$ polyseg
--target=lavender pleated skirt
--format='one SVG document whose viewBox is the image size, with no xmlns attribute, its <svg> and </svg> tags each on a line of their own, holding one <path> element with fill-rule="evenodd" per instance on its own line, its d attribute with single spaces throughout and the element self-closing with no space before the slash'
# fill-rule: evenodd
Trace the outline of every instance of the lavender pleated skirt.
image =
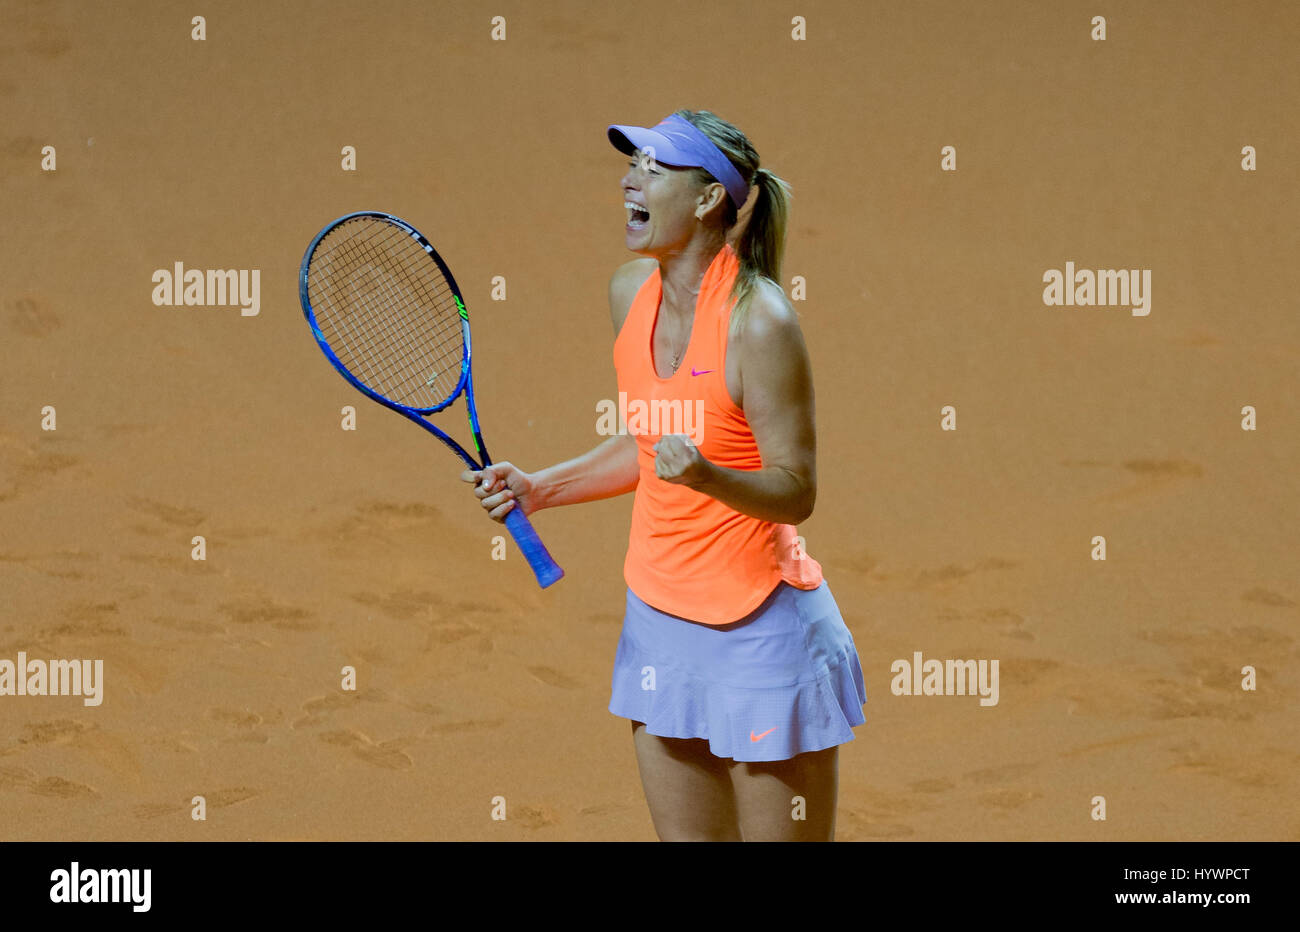
<svg viewBox="0 0 1300 932">
<path fill-rule="evenodd" d="M 656 610 L 628 590 L 624 622 L 615 657 L 609 712 L 645 724 L 649 733 L 665 737 L 707 739 L 713 756 L 743 761 L 777 761 L 851 741 L 854 727 L 864 724 L 865 686 L 856 646 L 825 580 L 816 590 L 801 590 L 782 582 L 748 617 L 724 626 L 705 625 Z"/>
</svg>

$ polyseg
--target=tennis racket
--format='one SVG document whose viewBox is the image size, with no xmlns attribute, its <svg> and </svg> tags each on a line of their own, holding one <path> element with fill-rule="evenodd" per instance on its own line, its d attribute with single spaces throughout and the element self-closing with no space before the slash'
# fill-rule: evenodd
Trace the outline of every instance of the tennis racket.
<svg viewBox="0 0 1300 932">
<path fill-rule="evenodd" d="M 449 268 L 425 237 L 404 221 L 383 212 L 365 211 L 347 214 L 329 224 L 310 242 L 300 268 L 300 301 L 311 330 L 326 358 L 345 379 L 366 396 L 404 416 L 433 434 L 474 471 L 492 464 L 483 442 L 474 400 L 468 314 Z M 544 589 L 564 576 L 563 570 L 554 562 L 518 503 L 505 515 L 506 526 Z M 425 417 L 447 408 L 463 393 L 478 460 Z"/>
</svg>

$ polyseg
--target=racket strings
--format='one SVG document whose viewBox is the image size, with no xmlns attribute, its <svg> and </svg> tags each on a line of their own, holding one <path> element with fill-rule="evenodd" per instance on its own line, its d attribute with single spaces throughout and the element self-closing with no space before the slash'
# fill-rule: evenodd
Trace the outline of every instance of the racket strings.
<svg viewBox="0 0 1300 932">
<path fill-rule="evenodd" d="M 340 320 L 346 344 L 361 365 L 366 378 L 375 380 L 370 386 L 391 399 L 418 407 L 436 406 L 452 394 L 459 378 L 459 366 L 463 353 L 460 324 L 450 291 L 435 264 L 414 239 L 400 229 L 380 221 L 370 222 L 339 245 L 337 261 L 330 264 L 335 283 L 341 284 L 348 313 Z M 394 274 L 395 269 L 405 272 L 420 270 L 424 275 Z"/>
<path fill-rule="evenodd" d="M 402 229 L 378 218 L 357 218 L 331 231 L 318 245 L 308 265 L 308 290 L 322 335 L 342 364 L 368 387 L 394 401 L 416 408 L 434 408 L 452 398 L 459 384 L 465 349 L 462 322 L 454 295 L 438 265 L 414 237 Z"/>
<path fill-rule="evenodd" d="M 447 296 L 412 287 L 395 276 L 383 264 L 373 262 L 375 243 L 347 242 L 338 251 L 337 260 L 329 267 L 337 287 L 333 309 L 342 304 L 347 313 L 329 315 L 335 325 L 333 335 L 343 353 L 336 353 L 351 370 L 376 391 L 397 401 L 419 407 L 437 405 L 454 390 L 460 354 L 458 327 L 453 325 L 451 334 L 428 327 L 429 309 L 443 303 L 441 319 L 435 314 L 432 322 L 448 321 Z M 412 255 L 398 259 L 419 259 Z"/>
<path fill-rule="evenodd" d="M 421 364 L 429 356 L 420 354 L 420 346 L 412 336 L 419 333 L 420 316 L 410 311 L 422 305 L 395 277 L 381 274 L 373 266 L 349 282 L 353 300 L 366 304 L 371 314 L 369 320 L 379 326 L 370 336 L 354 326 L 354 334 L 367 354 L 367 360 L 372 363 L 384 358 L 382 348 L 390 345 L 396 355 L 396 373 L 404 378 L 419 374 Z M 449 316 L 451 294 L 440 272 L 413 238 L 398 229 L 398 237 L 389 243 L 397 245 L 397 260 L 403 269 L 418 268 L 425 265 L 436 272 L 437 290 L 433 303 L 444 312 L 437 319 L 452 326 L 444 328 L 435 356 L 446 361 L 438 370 L 441 375 L 452 370 L 458 378 L 462 348 L 460 320 Z M 376 235 L 376 226 L 386 234 L 395 229 L 388 225 L 369 224 L 373 228 L 362 233 L 368 249 Z M 457 382 L 453 379 L 434 383 L 446 387 L 438 401 L 453 391 Z"/>
</svg>

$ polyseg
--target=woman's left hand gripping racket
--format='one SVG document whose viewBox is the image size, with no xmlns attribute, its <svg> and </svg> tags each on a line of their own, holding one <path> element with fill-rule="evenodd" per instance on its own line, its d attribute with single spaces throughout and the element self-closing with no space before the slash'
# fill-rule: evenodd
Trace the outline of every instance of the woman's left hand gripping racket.
<svg viewBox="0 0 1300 932">
<path fill-rule="evenodd" d="M 420 233 L 404 221 L 382 212 L 364 211 L 343 216 L 323 229 L 308 246 L 300 270 L 300 298 L 304 313 L 325 356 L 352 385 L 372 399 L 412 420 L 441 440 L 474 471 L 491 465 L 481 434 L 474 399 L 468 314 L 448 266 Z M 564 572 L 552 559 L 518 504 L 505 516 L 505 523 L 543 588 L 561 579 Z M 470 427 L 481 464 L 424 416 L 447 408 L 463 392 L 466 399 Z"/>
</svg>

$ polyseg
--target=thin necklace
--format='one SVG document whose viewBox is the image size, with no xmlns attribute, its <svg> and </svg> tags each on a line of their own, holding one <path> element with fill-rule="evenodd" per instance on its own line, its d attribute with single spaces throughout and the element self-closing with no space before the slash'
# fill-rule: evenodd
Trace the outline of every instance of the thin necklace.
<svg viewBox="0 0 1300 932">
<path fill-rule="evenodd" d="M 681 357 L 689 343 L 692 328 L 688 328 L 686 336 L 686 342 L 682 344 L 681 348 L 674 352 L 672 360 L 672 369 L 675 373 L 679 366 Z"/>
<path fill-rule="evenodd" d="M 686 339 L 679 350 L 674 353 L 672 361 L 672 371 L 675 373 L 680 364 L 681 358 L 689 343 L 691 334 L 693 328 L 694 312 L 692 315 L 692 325 L 687 328 Z M 698 302 L 699 292 L 698 286 L 692 297 L 694 302 Z M 662 299 L 662 284 L 661 286 L 661 301 Z"/>
</svg>

